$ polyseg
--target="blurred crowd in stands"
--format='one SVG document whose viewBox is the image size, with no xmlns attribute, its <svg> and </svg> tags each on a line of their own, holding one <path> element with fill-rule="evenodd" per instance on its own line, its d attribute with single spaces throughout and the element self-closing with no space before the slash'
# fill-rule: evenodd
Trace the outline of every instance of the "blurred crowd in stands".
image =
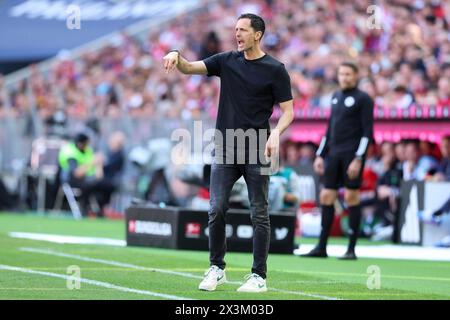
<svg viewBox="0 0 450 320">
<path fill-rule="evenodd" d="M 220 81 L 211 78 L 206 81 L 202 76 L 181 77 L 176 73 L 166 76 L 161 65 L 162 58 L 169 49 L 178 48 L 188 60 L 203 59 L 218 52 L 236 49 L 234 30 L 236 18 L 240 13 L 251 11 L 261 14 L 267 21 L 266 33 L 263 39 L 264 50 L 285 63 L 291 77 L 296 108 L 330 108 L 330 93 L 337 88 L 336 69 L 340 62 L 350 59 L 357 62 L 361 71 L 361 88 L 374 97 L 377 106 L 407 108 L 413 105 L 450 106 L 450 2 L 441 0 L 380 0 L 374 2 L 379 8 L 368 13 L 369 0 L 342 1 L 332 0 L 254 0 L 250 2 L 223 0 L 206 6 L 197 13 L 183 15 L 167 24 L 162 30 L 152 30 L 142 38 L 131 37 L 124 33 L 110 39 L 110 43 L 101 49 L 86 53 L 79 58 L 72 59 L 69 53 L 61 52 L 48 72 L 40 72 L 37 67 L 32 68 L 31 76 L 17 83 L 9 93 L 13 114 L 22 115 L 34 105 L 43 117 L 51 115 L 59 108 L 63 108 L 69 117 L 108 116 L 117 117 L 124 113 L 134 116 L 165 117 L 192 119 L 215 116 Z M 5 113 L 5 96 L 0 96 L 0 116 Z M 3 82 L 0 76 L 0 90 Z"/>
<path fill-rule="evenodd" d="M 37 65 L 31 66 L 31 75 L 6 89 L 4 77 L 0 75 L 0 118 L 6 115 L 7 105 L 11 106 L 11 116 L 24 116 L 35 110 L 42 119 L 50 119 L 61 111 L 66 114 L 61 118 L 80 119 L 129 116 L 133 117 L 163 119 L 215 119 L 220 85 L 219 79 L 202 76 L 181 76 L 177 73 L 166 75 L 162 67 L 162 58 L 169 49 L 179 49 L 187 60 L 200 60 L 219 52 L 236 49 L 234 30 L 237 16 L 244 12 L 257 12 L 266 19 L 267 26 L 262 45 L 266 52 L 284 62 L 291 78 L 295 109 L 326 110 L 330 108 L 331 93 L 337 89 L 336 68 L 344 60 L 353 60 L 358 64 L 361 76 L 360 87 L 371 95 L 378 107 L 404 109 L 414 106 L 435 106 L 450 107 L 450 0 L 380 0 L 376 1 L 358 0 L 259 0 L 245 1 L 221 0 L 208 5 L 194 14 L 182 15 L 164 26 L 135 37 L 122 33 L 109 39 L 109 43 L 100 49 L 86 52 L 74 59 L 69 52 L 61 51 L 47 71 L 41 71 Z M 398 211 L 399 186 L 402 180 L 450 181 L 450 137 L 443 137 L 439 145 L 426 141 L 404 140 L 396 143 L 386 142 L 370 148 L 363 179 L 364 202 L 370 210 L 369 219 L 376 221 L 378 228 L 371 234 L 377 239 L 385 239 Z M 293 207 L 310 196 L 299 192 L 305 190 L 305 179 L 296 184 L 292 182 L 311 172 L 316 147 L 315 143 L 298 143 L 288 140 L 282 150 L 283 163 L 279 181 L 285 178 L 293 184 L 286 188 L 286 194 L 273 197 L 282 201 L 277 207 Z M 104 190 L 100 207 L 104 207 L 120 184 L 115 178 Z M 117 170 L 108 166 L 114 157 L 108 153 L 102 166 L 106 179 L 112 176 L 107 170 Z M 0 197 L 0 207 L 12 207 L 11 203 Z M 377 11 L 367 12 L 368 6 L 373 3 L 378 6 Z M 0 181 L 0 194 L 7 195 L 6 187 Z M 120 171 L 126 159 L 119 159 Z M 183 189 L 177 184 L 176 192 Z M 192 196 L 187 190 L 184 196 Z"/>
</svg>

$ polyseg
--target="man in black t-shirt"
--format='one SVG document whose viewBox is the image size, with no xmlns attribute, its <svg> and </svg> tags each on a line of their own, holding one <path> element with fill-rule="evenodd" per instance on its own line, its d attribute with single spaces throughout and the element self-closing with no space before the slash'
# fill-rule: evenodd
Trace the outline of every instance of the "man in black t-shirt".
<svg viewBox="0 0 450 320">
<path fill-rule="evenodd" d="M 243 292 L 262 292 L 267 291 L 266 281 L 267 259 L 270 241 L 270 224 L 268 212 L 268 189 L 269 175 L 267 158 L 271 158 L 272 166 L 278 156 L 280 134 L 286 129 L 293 119 L 293 103 L 289 76 L 283 64 L 261 50 L 260 45 L 265 29 L 265 24 L 262 18 L 253 14 L 242 14 L 237 21 L 235 31 L 237 51 L 219 53 L 201 61 L 189 62 L 175 49 L 164 57 L 164 67 L 168 73 L 176 68 L 184 74 L 202 74 L 221 77 L 221 89 L 214 141 L 214 160 L 211 168 L 210 189 L 209 232 L 210 267 L 199 286 L 200 290 L 213 291 L 219 285 L 226 281 L 224 256 L 226 251 L 225 218 L 231 190 L 234 184 L 240 177 L 244 176 L 248 189 L 253 229 L 253 253 L 254 261 L 251 273 L 238 291 Z M 275 129 L 270 131 L 269 120 L 275 104 L 279 104 L 282 114 Z"/>
<path fill-rule="evenodd" d="M 337 197 L 337 192 L 340 187 L 345 186 L 344 197 L 349 209 L 349 227 L 350 238 L 347 253 L 340 259 L 351 260 L 356 260 L 355 249 L 361 218 L 360 195 L 361 178 L 368 146 L 373 134 L 373 100 L 367 93 L 357 88 L 358 74 L 358 67 L 349 61 L 340 65 L 338 69 L 338 78 L 340 89 L 333 94 L 331 99 L 332 109 L 326 134 L 322 139 L 316 154 L 314 169 L 320 175 L 324 175 L 324 186 L 320 194 L 320 202 L 322 209 L 322 228 L 319 243 L 313 250 L 302 256 L 315 257 L 327 257 L 326 247 L 327 241 L 334 217 L 334 203 Z"/>
</svg>

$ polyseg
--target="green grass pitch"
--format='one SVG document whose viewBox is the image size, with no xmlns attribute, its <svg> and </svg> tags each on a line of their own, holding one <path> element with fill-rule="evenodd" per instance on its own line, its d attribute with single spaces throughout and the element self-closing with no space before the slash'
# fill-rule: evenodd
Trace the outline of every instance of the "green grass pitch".
<svg viewBox="0 0 450 320">
<path fill-rule="evenodd" d="M 33 214 L 14 214 L 0 213 L 0 299 L 166 299 L 179 298 L 216 300 L 241 299 L 277 300 L 328 299 L 450 299 L 450 262 L 377 259 L 360 259 L 356 261 L 340 261 L 335 258 L 321 260 L 285 255 L 270 254 L 268 261 L 268 292 L 261 294 L 239 293 L 235 291 L 246 274 L 250 272 L 252 257 L 249 253 L 228 253 L 226 257 L 228 283 L 221 286 L 214 292 L 202 292 L 197 289 L 200 279 L 208 265 L 208 253 L 199 251 L 180 251 L 152 248 L 122 247 L 98 245 L 63 244 L 9 237 L 9 232 L 27 232 L 79 236 L 104 237 L 123 240 L 125 236 L 124 221 L 98 220 L 86 219 L 79 221 L 60 216 L 45 216 Z M 370 290 L 367 286 L 368 277 L 367 268 L 374 265 L 380 268 L 380 288 Z M 69 266 L 79 266 L 81 279 L 80 288 L 69 289 L 68 284 L 73 283 Z M 302 243 L 313 243 L 315 239 L 297 239 Z M 345 243 L 346 239 L 332 239 L 331 243 Z M 365 245 L 369 242 L 361 240 Z"/>
</svg>

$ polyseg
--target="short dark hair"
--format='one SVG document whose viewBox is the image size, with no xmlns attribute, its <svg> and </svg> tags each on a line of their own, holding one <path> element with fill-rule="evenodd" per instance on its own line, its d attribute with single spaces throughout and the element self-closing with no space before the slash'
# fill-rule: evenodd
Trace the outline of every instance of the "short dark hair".
<svg viewBox="0 0 450 320">
<path fill-rule="evenodd" d="M 346 62 L 343 62 L 338 66 L 341 67 L 343 66 L 351 68 L 356 74 L 357 72 L 358 74 L 359 70 L 356 64 L 352 62 L 348 61 L 344 61 Z"/>
<path fill-rule="evenodd" d="M 88 142 L 89 140 L 89 136 L 84 133 L 77 133 L 74 138 L 74 140 L 76 144 L 80 143 L 84 143 L 83 144 Z"/>
<path fill-rule="evenodd" d="M 247 18 L 250 19 L 251 23 L 251 27 L 257 32 L 257 31 L 261 31 L 262 33 L 261 39 L 265 32 L 265 23 L 263 19 L 259 16 L 255 14 L 249 13 L 244 13 L 246 14 L 241 14 L 238 18 L 238 20 Z"/>
</svg>

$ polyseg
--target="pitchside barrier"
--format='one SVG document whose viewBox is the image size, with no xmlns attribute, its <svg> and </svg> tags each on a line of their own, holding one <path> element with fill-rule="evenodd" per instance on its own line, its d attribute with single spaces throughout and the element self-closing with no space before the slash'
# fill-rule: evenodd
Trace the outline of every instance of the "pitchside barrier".
<svg viewBox="0 0 450 320">
<path fill-rule="evenodd" d="M 208 213 L 204 211 L 196 211 L 182 208 L 170 207 L 165 208 L 142 206 L 131 206 L 125 211 L 126 221 L 126 237 L 128 246 L 143 246 L 176 249 L 201 250 L 208 251 Z M 227 251 L 244 252 L 251 252 L 253 247 L 253 228 L 251 223 L 249 210 L 231 209 L 227 212 L 226 221 Z M 292 254 L 294 247 L 294 235 L 296 224 L 296 215 L 292 212 L 278 212 L 270 214 L 271 234 L 270 253 L 283 253 Z"/>
<path fill-rule="evenodd" d="M 443 239 L 450 236 L 450 226 L 449 211 L 443 214 L 440 221 L 433 218 L 432 214 L 446 203 L 450 198 L 450 182 L 407 181 L 402 183 L 400 194 L 401 200 L 401 204 L 398 222 L 397 242 L 407 244 L 412 244 L 426 246 L 432 246 L 436 245 Z"/>
</svg>

